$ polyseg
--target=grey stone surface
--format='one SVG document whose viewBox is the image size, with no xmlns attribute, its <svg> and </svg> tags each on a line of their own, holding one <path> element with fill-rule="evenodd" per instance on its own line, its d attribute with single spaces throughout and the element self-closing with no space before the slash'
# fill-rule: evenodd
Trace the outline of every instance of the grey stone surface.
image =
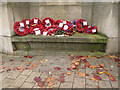
<svg viewBox="0 0 120 90">
<path fill-rule="evenodd" d="M 21 7 L 23 6 L 19 7 L 14 7 L 13 10 L 14 14 L 15 22 L 20 21 L 24 19 L 29 18 L 30 14 L 29 16 L 29 9 L 25 7 Z"/>
<path fill-rule="evenodd" d="M 107 54 L 113 54 L 118 53 L 119 48 L 119 44 L 118 37 L 110 37 L 108 40 L 106 51 Z"/>
<path fill-rule="evenodd" d="M 98 30 L 104 33 L 109 37 L 117 37 L 118 35 L 118 6 L 113 4 L 98 4 L 100 5 L 96 5 L 94 6 L 93 15 L 93 25 L 96 25 L 98 28 Z"/>
<path fill-rule="evenodd" d="M 11 42 L 11 37 L 2 37 L 2 48 L 3 52 L 8 53 L 13 53 L 12 42 L 11 44 L 12 40 Z"/>
<path fill-rule="evenodd" d="M 83 61 L 81 64 L 80 71 L 78 72 L 89 74 L 90 77 L 80 76 L 76 74 L 76 71 L 78 70 L 73 70 L 69 71 L 66 69 L 71 67 L 70 65 L 72 61 L 67 54 L 61 55 L 63 54 L 57 54 L 53 56 L 51 55 L 47 55 L 47 54 L 43 56 L 39 55 L 35 56 L 35 54 L 32 59 L 28 58 L 24 58 L 23 56 L 18 56 L 6 55 L 6 58 L 5 55 L 0 55 L 1 56 L 2 56 L 5 58 L 2 66 L 6 66 L 5 70 L 14 65 L 15 67 L 20 66 L 24 67 L 24 70 L 21 74 L 17 69 L 9 71 L 5 71 L 2 73 L 0 73 L 0 76 L 2 76 L 2 87 L 7 88 L 7 87 L 12 88 L 40 88 L 37 83 L 34 79 L 35 77 L 39 77 L 40 76 L 43 81 L 47 80 L 45 79 L 51 76 L 55 78 L 56 79 L 52 81 L 56 84 L 53 85 L 54 88 L 60 88 L 58 89 L 65 88 L 69 88 L 73 89 L 78 88 L 90 88 L 94 89 L 93 88 L 97 89 L 99 85 L 100 88 L 118 88 L 118 71 L 117 63 L 112 60 L 107 56 L 99 59 L 98 58 L 96 59 L 92 57 L 91 58 L 87 58 L 87 62 L 88 61 L 90 65 L 96 65 L 101 63 L 105 65 L 105 68 L 108 68 L 109 70 L 108 72 L 114 77 L 116 78 L 116 81 L 112 82 L 110 79 L 106 79 L 106 75 L 104 74 L 103 74 L 99 76 L 103 79 L 95 83 L 95 81 L 89 79 L 94 75 L 89 73 L 94 73 L 97 71 L 93 72 L 94 69 L 91 69 L 87 67 L 86 69 L 82 69 L 82 68 L 84 65 Z M 26 69 L 28 60 L 31 60 L 31 66 L 33 63 L 37 63 L 37 68 L 41 69 L 38 71 L 35 69 L 32 70 Z M 60 83 L 59 79 L 63 72 L 65 77 L 65 82 L 61 83 Z M 54 67 L 59 67 L 62 69 L 60 70 L 55 70 Z M 45 87 L 49 88 L 50 87 L 46 81 L 45 86 Z M 42 61 L 43 59 L 43 63 L 39 63 L 41 59 Z M 14 63 L 13 65 L 9 66 L 7 66 L 11 64 L 9 63 Z M 70 72 L 71 74 L 72 75 L 68 75 L 67 72 Z M 15 61 L 9 61 L 13 59 Z M 24 62 L 21 62 L 21 60 L 24 60 Z M 48 60 L 47 62 L 44 60 Z M 74 55 L 75 57 L 77 56 L 75 55 Z M 73 59 L 76 60 L 76 59 L 77 58 Z M 51 74 L 48 73 L 52 72 L 51 73 Z M 18 64 L 19 62 L 19 66 Z M 112 64 L 109 64 L 110 63 Z M 111 67 L 112 66 L 114 67 Z"/>
</svg>

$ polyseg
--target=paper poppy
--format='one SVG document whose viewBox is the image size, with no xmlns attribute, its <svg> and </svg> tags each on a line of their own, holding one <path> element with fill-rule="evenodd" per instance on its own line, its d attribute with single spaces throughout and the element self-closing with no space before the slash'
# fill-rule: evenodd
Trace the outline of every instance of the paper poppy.
<svg viewBox="0 0 120 90">
<path fill-rule="evenodd" d="M 41 20 L 37 18 L 35 18 L 31 20 L 30 23 L 31 23 L 30 26 L 30 31 L 29 29 L 30 34 L 34 34 L 38 35 L 42 33 L 43 32 L 43 28 Z"/>
<path fill-rule="evenodd" d="M 88 26 L 88 27 L 85 32 L 90 34 L 94 34 L 97 33 L 97 27 L 95 26 Z"/>
<path fill-rule="evenodd" d="M 66 32 L 64 33 L 72 33 L 73 31 L 73 26 L 71 22 L 67 21 L 63 21 L 59 22 L 58 28 L 63 30 L 64 31 Z"/>
<path fill-rule="evenodd" d="M 48 28 L 44 29 L 43 34 L 44 36 L 49 35 L 54 35 L 57 30 L 57 26 L 55 25 L 51 25 L 53 26 L 47 27 Z"/>
<path fill-rule="evenodd" d="M 30 29 L 30 25 L 31 25 L 30 19 L 25 19 L 21 21 L 26 25 L 28 29 Z"/>
<path fill-rule="evenodd" d="M 88 26 L 87 20 L 86 22 L 84 19 L 78 19 L 76 22 L 76 31 L 81 33 L 81 32 L 85 33 L 86 30 Z"/>
<path fill-rule="evenodd" d="M 16 22 L 13 27 L 15 32 L 16 32 L 16 34 L 20 35 L 18 36 L 23 36 L 28 34 L 29 31 L 28 28 L 24 23 L 25 22 Z"/>
<path fill-rule="evenodd" d="M 50 27 L 51 26 L 55 24 L 55 22 L 52 18 L 48 17 L 47 17 L 43 19 L 42 23 L 44 28 Z"/>
</svg>

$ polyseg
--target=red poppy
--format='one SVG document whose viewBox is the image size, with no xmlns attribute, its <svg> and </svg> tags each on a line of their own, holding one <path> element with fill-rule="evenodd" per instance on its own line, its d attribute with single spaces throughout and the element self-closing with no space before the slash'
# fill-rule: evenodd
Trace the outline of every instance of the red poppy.
<svg viewBox="0 0 120 90">
<path fill-rule="evenodd" d="M 36 31 L 40 30 L 42 34 L 43 28 L 42 23 L 40 19 L 36 18 L 35 18 L 30 21 L 31 25 L 30 23 L 30 28 L 29 33 L 31 34 L 35 34 Z"/>
<path fill-rule="evenodd" d="M 86 21 L 83 19 L 78 19 L 76 23 L 76 31 L 79 32 L 85 33 L 86 28 L 87 30 L 88 25 L 87 21 Z"/>
<path fill-rule="evenodd" d="M 50 27 L 51 26 L 55 24 L 55 22 L 52 18 L 48 17 L 47 17 L 43 19 L 42 23 L 44 28 Z"/>
<path fill-rule="evenodd" d="M 15 34 L 19 34 L 17 35 L 22 36 L 27 35 L 29 30 L 28 31 L 28 27 L 23 23 L 25 22 L 16 22 L 13 27 L 15 32 L 17 33 Z"/>
<path fill-rule="evenodd" d="M 44 28 L 44 32 L 47 32 L 47 36 L 48 35 L 56 34 L 55 33 L 57 30 L 57 26 L 55 25 L 53 25 L 49 27 L 48 26 L 45 30 Z"/>
<path fill-rule="evenodd" d="M 94 34 L 97 33 L 97 27 L 95 26 L 88 26 L 85 32 L 90 34 Z"/>
</svg>

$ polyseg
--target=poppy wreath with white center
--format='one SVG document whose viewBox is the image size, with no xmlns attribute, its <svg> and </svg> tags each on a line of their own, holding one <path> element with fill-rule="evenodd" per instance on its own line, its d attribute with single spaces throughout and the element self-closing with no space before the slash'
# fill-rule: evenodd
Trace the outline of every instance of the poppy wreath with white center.
<svg viewBox="0 0 120 90">
<path fill-rule="evenodd" d="M 25 22 L 16 22 L 13 27 L 15 32 L 17 33 L 15 34 L 18 34 L 20 36 L 24 36 L 28 34 L 28 28 L 24 23 Z M 20 27 L 20 23 L 23 23 L 24 24 L 24 27 Z M 20 29 L 21 28 L 25 31 L 20 31 Z"/>
<path fill-rule="evenodd" d="M 73 31 L 73 26 L 71 22 L 67 21 L 66 20 L 66 24 L 63 24 L 62 29 L 64 31 L 67 33 L 72 33 Z M 64 29 L 65 26 L 69 27 L 66 29 Z"/>
<path fill-rule="evenodd" d="M 57 25 L 53 25 L 44 29 L 44 32 L 47 32 L 47 35 L 51 35 L 56 33 L 54 32 L 56 32 L 58 28 L 57 29 Z"/>
<path fill-rule="evenodd" d="M 30 19 L 25 19 L 21 21 L 27 26 L 28 30 L 30 29 L 30 24 L 31 26 Z M 28 21 L 29 24 L 28 25 L 26 21 Z"/>
<path fill-rule="evenodd" d="M 85 33 L 86 28 L 87 30 L 88 24 L 84 19 L 78 19 L 76 23 L 76 30 L 77 32 L 81 32 Z M 87 25 L 82 24 L 84 23 L 85 21 Z"/>
<path fill-rule="evenodd" d="M 48 17 L 47 17 L 43 19 L 42 23 L 44 28 L 46 28 L 51 26 L 55 24 L 55 22 L 52 18 Z M 49 23 L 47 23 L 44 21 L 49 20 Z"/>
<path fill-rule="evenodd" d="M 30 23 L 30 28 L 29 33 L 31 34 L 35 34 L 35 30 L 33 29 L 37 28 L 40 28 L 41 32 L 43 28 L 42 23 L 40 19 L 36 18 L 33 19 L 31 20 Z M 34 21 L 35 19 L 38 20 L 37 23 L 34 23 Z"/>
<path fill-rule="evenodd" d="M 97 33 L 97 29 L 98 30 L 96 26 L 88 26 L 88 27 L 85 32 L 90 34 L 94 34 Z"/>
</svg>

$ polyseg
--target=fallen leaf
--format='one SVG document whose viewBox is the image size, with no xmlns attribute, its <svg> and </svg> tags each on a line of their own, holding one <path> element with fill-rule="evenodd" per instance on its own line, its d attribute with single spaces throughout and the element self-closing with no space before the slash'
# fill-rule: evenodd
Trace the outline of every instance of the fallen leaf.
<svg viewBox="0 0 120 90">
<path fill-rule="evenodd" d="M 51 82 L 50 81 L 48 85 L 51 86 L 55 84 L 56 83 Z"/>
<path fill-rule="evenodd" d="M 67 75 L 71 75 L 71 73 L 69 72 L 67 72 Z"/>
<path fill-rule="evenodd" d="M 60 76 L 59 82 L 60 81 L 62 84 L 64 81 L 65 76 Z"/>
<path fill-rule="evenodd" d="M 71 70 L 71 68 L 67 68 L 67 70 Z"/>
<path fill-rule="evenodd" d="M 77 71 L 76 74 L 79 74 L 79 71 Z"/>
<path fill-rule="evenodd" d="M 96 82 L 100 80 L 95 79 L 93 76 L 90 80 L 96 81 Z"/>
<path fill-rule="evenodd" d="M 75 62 L 75 65 L 78 66 L 79 64 L 79 62 Z"/>
<path fill-rule="evenodd" d="M 55 70 L 61 70 L 61 68 L 59 67 L 54 67 Z"/>
<path fill-rule="evenodd" d="M 110 79 L 112 82 L 116 81 L 115 77 L 110 77 Z"/>
<path fill-rule="evenodd" d="M 24 62 L 24 60 L 21 60 L 21 62 Z"/>
<path fill-rule="evenodd" d="M 11 63 L 12 66 L 14 63 Z"/>
<path fill-rule="evenodd" d="M 118 64 L 117 67 L 120 67 L 120 64 Z"/>
<path fill-rule="evenodd" d="M 69 55 L 71 60 L 75 59 L 74 58 L 74 55 L 72 54 Z"/>
<path fill-rule="evenodd" d="M 0 69 L 2 69 L 6 68 L 6 66 L 1 66 Z"/>
<path fill-rule="evenodd" d="M 94 75 L 93 77 L 98 80 L 102 80 L 102 78 L 98 75 Z"/>
<path fill-rule="evenodd" d="M 90 65 L 87 61 L 84 66 L 87 67 L 91 66 Z"/>
<path fill-rule="evenodd" d="M 85 75 L 85 73 L 79 73 L 78 75 L 82 77 L 86 76 Z"/>
<path fill-rule="evenodd" d="M 57 72 L 55 71 L 52 72 L 53 74 Z"/>
<path fill-rule="evenodd" d="M 44 81 L 40 81 L 39 83 L 38 81 L 38 86 L 40 87 L 44 87 L 45 86 L 45 82 Z"/>
<path fill-rule="evenodd" d="M 14 61 L 12 58 L 10 61 Z"/>
<path fill-rule="evenodd" d="M 34 63 L 33 62 L 32 67 L 36 68 L 34 67 L 37 67 L 37 65 L 38 64 Z"/>
<path fill-rule="evenodd" d="M 36 77 L 33 79 L 37 82 L 40 82 L 42 79 L 40 77 Z"/>
<path fill-rule="evenodd" d="M 74 69 L 78 68 L 73 64 L 71 64 L 71 68 Z"/>
<path fill-rule="evenodd" d="M 45 61 L 47 62 L 49 60 L 46 59 Z"/>
<path fill-rule="evenodd" d="M 17 67 L 17 71 L 18 69 L 20 73 L 21 72 L 25 69 L 21 66 Z"/>
<path fill-rule="evenodd" d="M 86 57 L 91 58 L 91 56 L 89 55 Z"/>
<path fill-rule="evenodd" d="M 76 61 L 73 60 L 72 63 L 74 64 Z"/>
<path fill-rule="evenodd" d="M 104 73 L 109 76 L 113 76 L 111 74 L 106 71 Z"/>
<path fill-rule="evenodd" d="M 26 58 L 29 56 L 26 56 L 28 55 L 24 56 Z"/>
<path fill-rule="evenodd" d="M 34 56 L 29 56 L 29 58 L 32 58 Z"/>
<path fill-rule="evenodd" d="M 38 52 L 42 52 L 42 50 L 38 50 Z"/>
<path fill-rule="evenodd" d="M 93 69 L 97 67 L 95 65 L 91 65 L 90 67 L 89 65 L 89 68 L 93 68 Z"/>
<path fill-rule="evenodd" d="M 43 63 L 42 59 L 40 62 L 41 63 Z"/>
</svg>

